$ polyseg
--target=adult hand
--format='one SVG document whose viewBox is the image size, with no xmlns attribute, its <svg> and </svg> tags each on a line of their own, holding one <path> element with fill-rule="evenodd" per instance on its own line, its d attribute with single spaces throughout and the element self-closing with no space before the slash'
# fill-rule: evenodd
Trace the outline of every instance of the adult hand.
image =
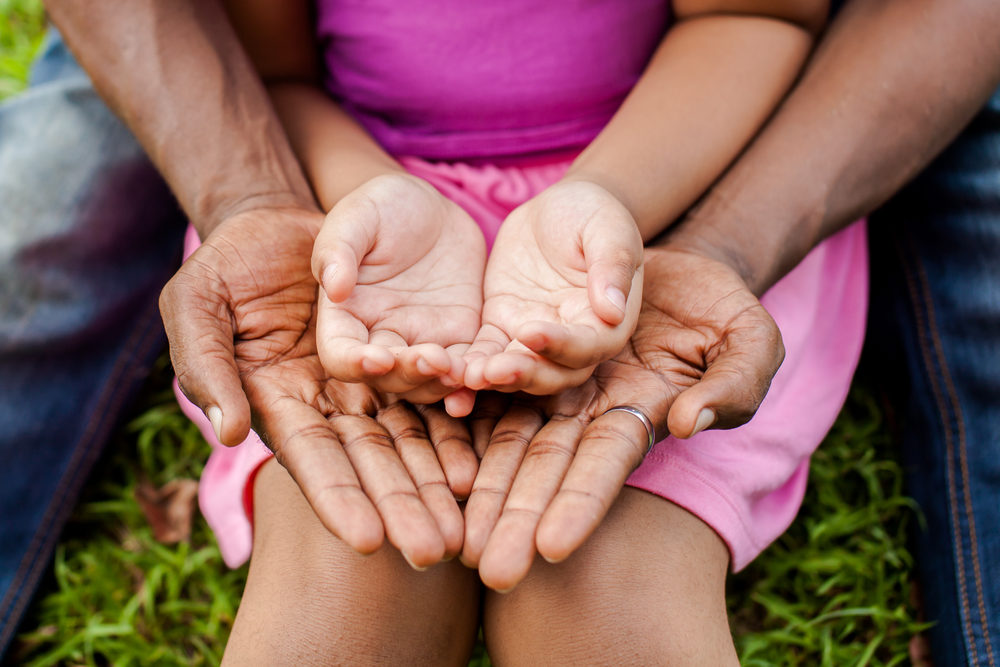
<svg viewBox="0 0 1000 667">
<path fill-rule="evenodd" d="M 489 259 L 485 275 L 482 326 L 466 356 L 465 384 L 470 388 L 549 394 L 584 383 L 599 362 L 611 358 L 623 348 L 635 326 L 641 301 L 643 248 L 641 238 L 630 212 L 606 190 L 591 182 L 559 182 L 513 211 L 501 227 Z"/>
<path fill-rule="evenodd" d="M 498 420 L 465 509 L 466 531 L 462 562 L 478 566 L 483 582 L 497 590 L 509 590 L 526 575 L 537 552 L 551 562 L 563 560 L 582 544 L 604 517 L 631 471 L 640 464 L 647 450 L 647 433 L 639 419 L 624 412 L 605 412 L 614 406 L 631 405 L 649 416 L 658 434 L 687 438 L 706 428 L 732 428 L 749 420 L 758 408 L 785 353 L 774 321 L 734 271 L 724 264 L 695 253 L 667 246 L 647 249 L 644 304 L 630 344 L 616 358 L 600 365 L 585 385 L 550 398 L 516 406 Z"/>
<path fill-rule="evenodd" d="M 331 210 L 318 237 L 313 254 L 313 274 L 320 282 L 318 329 L 320 358 L 329 375 L 340 380 L 366 383 L 420 403 L 432 403 L 462 387 L 464 368 L 461 356 L 479 328 L 486 249 L 482 233 L 469 215 L 423 180 L 403 173 L 374 177 L 344 198 Z"/>
<path fill-rule="evenodd" d="M 462 523 L 454 497 L 467 495 L 477 466 L 464 426 L 428 407 L 423 420 L 399 403 L 384 399 L 366 387 L 329 381 L 317 355 L 315 302 L 318 286 L 311 273 L 310 257 L 323 217 L 318 211 L 289 208 L 247 210 L 232 216 L 219 225 L 163 289 L 160 305 L 170 344 L 171 357 L 182 391 L 207 414 L 222 444 L 236 445 L 247 436 L 251 423 L 299 485 L 325 527 L 361 553 L 373 552 L 387 537 L 416 567 L 429 565 L 460 548 Z"/>
</svg>

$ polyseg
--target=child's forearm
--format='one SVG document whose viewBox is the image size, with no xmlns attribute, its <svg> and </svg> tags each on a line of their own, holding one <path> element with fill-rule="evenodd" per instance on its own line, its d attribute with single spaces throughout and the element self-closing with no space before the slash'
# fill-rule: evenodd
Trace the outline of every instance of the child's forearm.
<svg viewBox="0 0 1000 667">
<path fill-rule="evenodd" d="M 329 210 L 342 198 L 370 179 L 386 173 L 405 172 L 402 166 L 382 149 L 372 137 L 322 90 L 315 86 L 301 83 L 279 83 L 268 86 L 271 97 L 289 137 L 293 149 L 301 162 L 316 195 L 324 210 Z"/>
<path fill-rule="evenodd" d="M 717 10 L 680 17 L 661 44 L 642 77 L 611 122 L 572 165 L 566 179 L 593 181 L 610 191 L 633 213 L 645 241 L 654 237 L 691 206 L 719 176 L 763 124 L 794 81 L 811 48 L 815 25 L 750 14 L 722 13 Z M 707 1 L 701 4 L 735 4 Z"/>
</svg>

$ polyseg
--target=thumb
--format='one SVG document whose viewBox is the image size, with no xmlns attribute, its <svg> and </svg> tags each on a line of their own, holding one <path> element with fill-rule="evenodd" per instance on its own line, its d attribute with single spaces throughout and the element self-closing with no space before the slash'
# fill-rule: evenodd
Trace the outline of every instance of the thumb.
<svg viewBox="0 0 1000 667">
<path fill-rule="evenodd" d="M 244 393 L 235 359 L 234 336 L 230 317 L 218 314 L 228 312 L 228 303 L 217 293 L 205 294 L 205 288 L 195 289 L 196 282 L 183 267 L 162 290 L 159 305 L 169 343 L 171 361 L 182 393 L 206 414 L 220 443 L 229 446 L 237 445 L 249 435 L 251 421 L 250 406 Z"/>
<path fill-rule="evenodd" d="M 619 213 L 597 217 L 588 226 L 583 237 L 583 251 L 587 272 L 588 297 L 591 307 L 599 317 L 611 326 L 616 326 L 624 321 L 639 308 L 641 301 L 643 248 L 641 237 L 630 215 L 624 209 Z"/>
<path fill-rule="evenodd" d="M 357 281 L 359 267 L 363 259 L 373 248 L 378 237 L 379 223 L 379 213 L 371 199 L 359 193 L 352 193 L 340 201 L 328 214 L 314 244 L 311 264 L 314 277 L 332 302 L 337 303 L 344 301 L 349 297 Z"/>
<path fill-rule="evenodd" d="M 784 358 L 784 349 L 780 333 L 768 314 L 766 323 L 762 321 L 752 329 L 732 333 L 728 335 L 721 353 L 711 362 L 698 382 L 678 395 L 668 412 L 668 430 L 677 438 L 688 438 L 708 428 L 733 428 L 747 422 L 753 417 L 767 393 L 771 382 Z"/>
</svg>

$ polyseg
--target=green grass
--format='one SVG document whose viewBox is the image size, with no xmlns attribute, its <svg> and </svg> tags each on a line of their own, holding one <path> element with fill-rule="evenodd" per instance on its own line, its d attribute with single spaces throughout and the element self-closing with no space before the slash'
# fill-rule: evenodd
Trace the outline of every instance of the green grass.
<svg viewBox="0 0 1000 667">
<path fill-rule="evenodd" d="M 146 479 L 157 486 L 177 478 L 197 478 L 208 449 L 195 428 L 183 418 L 169 390 L 169 367 L 163 358 L 131 416 L 114 437 L 61 540 L 50 573 L 31 609 L 8 659 L 23 665 L 215 664 L 219 659 L 235 614 L 246 573 L 245 568 L 230 572 L 223 564 L 213 537 L 202 519 L 197 517 L 190 541 L 171 546 L 157 543 L 134 497 L 137 484 Z M 910 501 L 901 493 L 902 474 L 876 404 L 866 392 L 856 389 L 839 421 L 815 457 L 804 507 L 791 529 L 757 561 L 730 582 L 728 600 L 736 642 L 744 665 L 897 665 L 907 662 L 907 643 L 920 628 L 910 601 L 912 558 L 904 545 L 917 517 Z M 23 89 L 28 63 L 40 40 L 43 21 L 39 0 L 0 0 L 0 98 Z M 489 664 L 487 658 L 478 655 L 473 664 Z"/>
<path fill-rule="evenodd" d="M 24 88 L 30 62 L 40 43 L 43 35 L 44 19 L 41 0 L 0 0 L 0 99 L 18 92 Z"/>
</svg>

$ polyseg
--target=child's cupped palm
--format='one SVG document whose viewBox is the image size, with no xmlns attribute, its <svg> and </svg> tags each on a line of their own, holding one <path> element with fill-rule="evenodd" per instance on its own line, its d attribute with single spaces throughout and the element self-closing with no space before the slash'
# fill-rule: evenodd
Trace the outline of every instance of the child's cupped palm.
<svg viewBox="0 0 1000 667">
<path fill-rule="evenodd" d="M 347 196 L 331 210 L 314 247 L 313 268 L 320 280 L 318 334 L 322 364 L 334 378 L 347 381 L 364 381 L 384 391 L 397 393 L 416 402 L 432 402 L 454 391 L 460 385 L 464 366 L 460 357 L 480 326 L 485 243 L 481 231 L 468 214 L 419 178 L 401 174 L 376 177 Z"/>
<path fill-rule="evenodd" d="M 333 207 L 315 246 L 313 268 L 320 280 L 319 327 L 320 354 L 327 371 L 337 379 L 366 382 L 418 402 L 431 402 L 454 392 L 471 378 L 462 356 L 472 342 L 474 387 L 547 393 L 585 381 L 596 363 L 615 354 L 627 340 L 637 319 L 641 292 L 641 241 L 629 213 L 607 193 L 585 185 L 555 186 L 512 213 L 505 222 L 484 275 L 485 244 L 478 226 L 462 209 L 421 180 L 407 175 L 390 175 L 371 180 Z M 482 377 L 488 363 L 491 369 L 515 368 L 509 379 Z M 467 397 L 448 406 L 453 414 L 467 414 L 473 406 Z M 621 293 L 621 309 L 607 298 L 607 288 L 615 283 Z M 526 337 L 531 350 L 516 339 Z"/>
</svg>

